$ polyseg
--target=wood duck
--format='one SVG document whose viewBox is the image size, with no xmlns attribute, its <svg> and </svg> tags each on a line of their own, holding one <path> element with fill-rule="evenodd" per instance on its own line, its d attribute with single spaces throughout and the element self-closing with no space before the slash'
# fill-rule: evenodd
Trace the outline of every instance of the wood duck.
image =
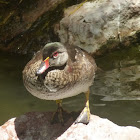
<svg viewBox="0 0 140 140">
<path fill-rule="evenodd" d="M 37 52 L 35 56 L 28 62 L 23 71 L 23 78 L 24 84 L 27 90 L 33 95 L 41 99 L 50 100 L 55 100 L 58 105 L 59 118 L 59 122 L 63 123 L 62 109 L 61 100 L 65 98 L 71 97 L 79 94 L 83 92 L 85 92 L 86 98 L 86 103 L 85 107 L 75 122 L 78 123 L 82 123 L 86 124 L 88 123 L 90 119 L 89 98 L 89 88 L 92 84 L 95 76 L 96 66 L 95 62 L 92 56 L 90 56 L 87 52 L 80 48 L 76 46 L 72 46 L 64 44 L 62 44 L 58 42 L 52 42 L 54 43 L 49 43 L 44 46 L 44 48 Z"/>
</svg>

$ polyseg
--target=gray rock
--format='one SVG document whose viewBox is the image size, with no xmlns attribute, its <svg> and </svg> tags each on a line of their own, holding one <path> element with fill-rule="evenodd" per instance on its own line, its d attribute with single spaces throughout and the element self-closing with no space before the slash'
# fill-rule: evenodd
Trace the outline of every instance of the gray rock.
<svg viewBox="0 0 140 140">
<path fill-rule="evenodd" d="M 80 124 L 82 123 L 77 124 L 73 124 L 74 120 L 73 119 L 70 115 L 67 121 L 63 127 L 61 124 L 50 124 L 51 117 L 52 113 L 42 113 L 32 112 L 21 116 L 17 118 L 13 118 L 9 120 L 3 125 L 0 128 L 0 140 L 55 140 L 53 139 L 62 140 L 113 140 L 140 140 L 140 129 L 130 126 L 119 126 L 110 121 L 106 119 L 104 119 L 94 115 L 91 115 L 91 119 L 89 124 L 88 125 Z"/>
<path fill-rule="evenodd" d="M 138 40 L 138 37 L 136 37 L 136 33 L 140 31 L 140 1 L 138 0 L 96 0 L 96 1 L 84 3 L 77 11 L 73 12 L 79 5 L 70 7 L 70 8 L 65 11 L 65 15 L 63 19 L 60 21 L 60 25 L 59 36 L 61 40 L 61 42 L 65 43 L 68 42 L 68 43 L 80 46 L 85 49 L 89 52 L 95 52 L 101 48 L 102 46 L 102 49 L 109 48 L 113 48 L 121 42 L 124 45 L 129 46 L 132 42 L 131 40 L 133 36 L 133 43 L 135 39 Z"/>
</svg>

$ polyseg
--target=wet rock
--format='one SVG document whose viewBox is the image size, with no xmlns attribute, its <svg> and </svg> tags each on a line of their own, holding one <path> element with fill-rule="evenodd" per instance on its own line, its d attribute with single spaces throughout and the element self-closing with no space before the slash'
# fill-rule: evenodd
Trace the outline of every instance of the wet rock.
<svg viewBox="0 0 140 140">
<path fill-rule="evenodd" d="M 91 115 L 91 119 L 89 124 L 88 125 L 80 124 L 82 123 L 77 124 L 73 124 L 74 121 L 71 115 L 63 127 L 61 124 L 50 124 L 51 117 L 52 113 L 47 113 L 31 112 L 16 118 L 13 118 L 9 120 L 3 125 L 0 128 L 0 136 L 1 140 L 9 140 L 7 139 L 14 140 L 55 140 L 53 139 L 62 140 L 66 139 L 68 140 L 72 139 L 79 140 L 79 139 L 86 140 L 113 140 L 129 140 L 140 140 L 140 129 L 139 129 L 135 127 L 129 126 L 123 127 L 125 126 L 119 126 L 110 121 L 106 119 L 104 119 L 94 115 Z"/>
<path fill-rule="evenodd" d="M 1 32 L 0 39 L 0 48 L 4 50 L 11 50 L 15 51 L 17 50 L 21 51 L 21 50 L 25 53 L 29 48 L 31 44 L 33 49 L 35 45 L 36 42 L 36 48 L 38 43 L 39 46 L 39 40 L 40 42 L 44 42 L 44 38 L 45 36 L 47 40 L 49 37 L 48 35 L 44 36 L 42 31 L 42 33 L 38 31 L 37 27 L 41 29 L 40 25 L 39 25 L 43 15 L 45 16 L 44 13 L 50 11 L 50 9 L 55 9 L 55 6 L 56 8 L 58 4 L 62 2 L 62 0 L 52 1 L 54 0 L 41 0 L 37 1 L 35 0 L 33 4 L 31 1 L 19 1 L 15 0 L 15 1 L 4 3 L 0 3 L 0 7 L 1 7 L 0 11 L 1 15 L 0 32 Z M 28 45 L 28 40 L 31 43 L 29 44 Z M 34 39 L 37 37 L 38 35 L 38 39 Z M 50 19 L 49 22 L 51 21 Z M 45 26 L 44 29 L 45 31 Z M 26 49 L 25 47 L 26 45 Z"/>
<path fill-rule="evenodd" d="M 89 52 L 96 52 L 96 54 L 99 49 L 101 54 L 103 52 L 107 49 L 111 49 L 114 48 L 119 45 L 128 46 L 133 43 L 135 42 L 139 42 L 140 22 L 140 1 L 138 0 L 109 0 L 111 1 L 106 0 L 102 1 L 103 0 L 97 0 L 99 1 L 87 2 L 82 5 L 84 6 L 76 5 L 78 6 L 73 6 L 69 8 L 65 11 L 65 16 L 60 22 L 60 26 L 59 35 L 61 42 L 65 43 L 66 42 L 70 44 L 72 44 L 80 46 L 85 49 Z"/>
<path fill-rule="evenodd" d="M 58 23 L 59 20 L 62 19 L 63 13 L 64 8 L 78 3 L 83 0 L 74 1 L 72 0 L 34 0 L 34 2 L 31 0 L 26 1 L 22 0 L 17 0 L 11 1 L 7 0 L 7 1 L 2 0 L 0 3 L 0 50 L 4 50 L 8 51 L 25 53 L 30 52 L 30 53 L 34 51 L 36 52 L 38 50 L 48 42 L 53 41 L 57 41 L 59 40 L 57 35 L 55 35 L 54 30 L 54 24 Z"/>
</svg>

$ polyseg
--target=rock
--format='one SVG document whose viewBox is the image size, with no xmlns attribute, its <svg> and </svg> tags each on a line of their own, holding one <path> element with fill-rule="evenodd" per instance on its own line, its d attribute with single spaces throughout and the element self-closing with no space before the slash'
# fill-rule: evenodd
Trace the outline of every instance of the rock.
<svg viewBox="0 0 140 140">
<path fill-rule="evenodd" d="M 37 27 L 41 29 L 43 27 L 39 27 L 40 21 L 41 20 L 43 15 L 45 16 L 44 13 L 46 13 L 48 14 L 50 10 L 54 9 L 63 1 L 61 0 L 56 0 L 55 2 L 52 0 L 44 0 L 34 1 L 34 3 L 20 0 L 22 1 L 15 0 L 15 1 L 9 2 L 2 4 L 0 3 L 1 8 L 0 11 L 1 15 L 0 13 L 1 18 L 0 29 L 1 34 L 0 37 L 0 49 L 5 50 L 11 50 L 16 51 L 16 50 L 20 51 L 22 50 L 24 54 L 25 52 L 27 51 L 32 43 L 32 50 L 34 47 L 35 43 L 39 45 L 39 40 L 40 42 L 40 46 L 43 41 L 44 36 L 47 40 L 49 37 L 49 35 L 43 35 L 43 31 L 42 33 L 37 30 Z M 30 41 L 30 45 L 28 45 L 28 40 Z M 38 37 L 38 39 L 34 39 L 37 37 Z M 46 17 L 44 18 L 47 18 L 47 14 Z M 50 19 L 49 22 L 51 21 Z M 26 49 L 25 47 L 26 45 Z"/>
<path fill-rule="evenodd" d="M 54 24 L 58 23 L 62 18 L 63 14 L 63 10 L 69 6 L 79 3 L 81 0 L 76 1 L 70 0 L 34 0 L 34 2 L 30 1 L 32 0 L 26 1 L 22 0 L 6 1 L 2 1 L 4 0 L 0 1 L 0 50 L 10 51 L 14 52 L 25 53 L 29 52 L 32 53 L 37 51 L 38 50 L 48 42 L 53 41 L 57 41 L 59 40 L 57 35 L 55 35 L 54 30 Z"/>
<path fill-rule="evenodd" d="M 75 125 L 73 124 L 65 133 L 60 136 L 57 140 L 69 140 L 73 139 L 78 140 L 140 140 L 140 129 L 139 129 L 135 127 L 127 126 L 128 127 L 119 126 L 110 121 L 106 119 L 103 119 L 97 116 L 93 115 L 91 117 L 90 123 L 87 125 L 81 124 Z"/>
<path fill-rule="evenodd" d="M 31 112 L 17 118 L 13 118 L 8 121 L 3 125 L 1 126 L 0 131 L 0 140 L 9 140 L 7 139 L 14 140 L 52 140 L 60 136 L 73 122 L 74 121 L 72 117 L 66 122 L 64 126 L 58 123 L 59 124 L 53 124 L 53 125 L 50 123 L 53 113 L 43 113 L 35 112 Z M 73 112 L 72 114 L 69 115 L 75 116 Z"/>
<path fill-rule="evenodd" d="M 60 26 L 59 35 L 61 42 L 66 43 L 73 44 L 79 46 L 80 46 L 90 52 L 94 53 L 94 52 L 98 53 L 100 50 L 100 53 L 104 52 L 106 49 L 110 49 L 114 48 L 119 45 L 128 46 L 133 43 L 139 42 L 140 30 L 140 1 L 138 0 L 97 0 L 95 1 L 87 2 L 82 5 L 84 6 L 76 5 L 78 6 L 73 6 L 69 8 L 65 11 L 65 15 L 64 17 L 60 22 Z M 75 11 L 76 7 L 77 9 L 79 10 Z M 78 9 L 79 6 L 80 8 Z"/>
<path fill-rule="evenodd" d="M 73 139 L 77 140 L 81 139 L 82 140 L 130 140 L 140 140 L 140 129 L 130 126 L 123 127 L 125 126 L 119 126 L 110 121 L 106 119 L 104 119 L 94 115 L 91 115 L 91 119 L 89 124 L 88 125 L 80 124 L 82 123 L 77 124 L 73 124 L 74 120 L 74 118 L 70 117 L 74 115 L 72 113 L 63 127 L 60 123 L 56 124 L 50 124 L 51 117 L 52 113 L 47 113 L 31 112 L 26 114 L 19 117 L 8 120 L 5 124 L 0 127 L 0 139 L 3 140 L 55 140 L 53 139 L 62 140 L 69 140 Z"/>
<path fill-rule="evenodd" d="M 105 50 L 115 48 L 119 45 L 128 46 L 131 44 L 139 42 L 140 32 L 140 0 L 100 0 L 87 2 L 82 5 L 78 5 L 70 7 L 65 11 L 65 15 L 63 19 L 63 10 L 72 5 L 82 2 L 84 0 L 79 0 L 75 1 L 71 0 L 35 0 L 33 4 L 31 1 L 16 0 L 14 1 L 7 1 L 9 2 L 1 1 L 0 4 L 0 33 L 0 50 L 12 51 L 13 52 L 25 53 L 29 52 L 32 53 L 38 50 L 47 43 L 60 40 L 64 43 L 66 42 L 72 44 L 80 46 L 90 52 L 96 52 L 96 54 L 102 54 Z M 75 9 L 80 8 L 77 10 Z"/>
</svg>

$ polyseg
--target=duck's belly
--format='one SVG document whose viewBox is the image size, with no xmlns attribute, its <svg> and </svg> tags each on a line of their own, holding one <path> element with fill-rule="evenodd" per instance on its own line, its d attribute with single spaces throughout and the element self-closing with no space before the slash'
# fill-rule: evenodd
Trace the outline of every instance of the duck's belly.
<svg viewBox="0 0 140 140">
<path fill-rule="evenodd" d="M 66 98 L 70 97 L 75 96 L 83 92 L 89 91 L 88 90 L 91 85 L 93 81 L 92 79 L 91 81 L 78 83 L 73 86 L 67 87 L 63 88 L 65 89 L 61 89 L 58 91 L 50 92 L 46 91 L 46 88 L 41 87 L 41 90 L 37 90 L 36 88 L 30 88 L 26 87 L 29 92 L 33 95 L 41 99 L 50 100 L 57 100 Z"/>
</svg>

